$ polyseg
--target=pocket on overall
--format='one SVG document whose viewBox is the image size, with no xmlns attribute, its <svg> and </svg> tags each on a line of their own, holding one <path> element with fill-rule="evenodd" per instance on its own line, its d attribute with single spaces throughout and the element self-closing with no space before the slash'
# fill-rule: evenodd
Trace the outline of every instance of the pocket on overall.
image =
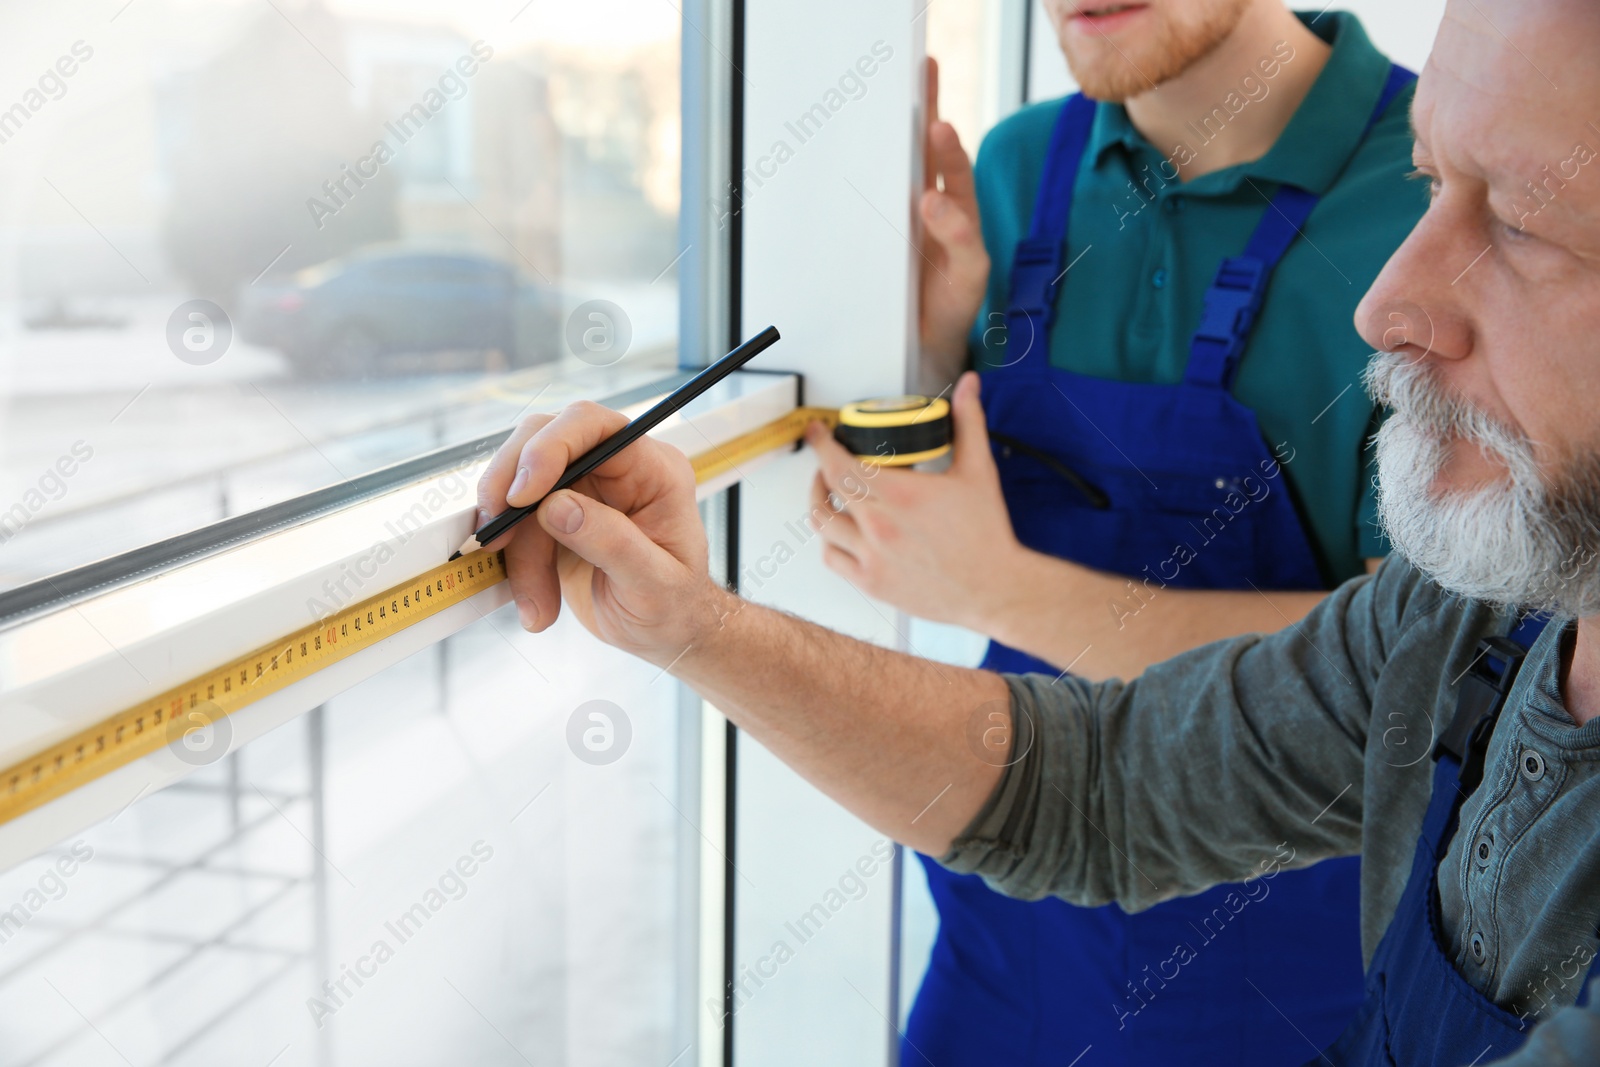
<svg viewBox="0 0 1600 1067">
<path fill-rule="evenodd" d="M 1094 508 L 1081 492 L 1043 462 L 1023 454 L 998 457 L 1002 485 L 1019 541 L 1030 547 L 1136 580 L 1182 588 L 1242 588 L 1240 559 L 1259 559 L 1275 550 L 1264 536 L 1265 499 L 1259 479 L 1247 481 L 1247 474 L 1221 471 L 1207 475 L 1151 470 L 1140 473 L 1088 463 L 1073 466 L 1078 475 L 1107 495 L 1109 507 Z"/>
</svg>

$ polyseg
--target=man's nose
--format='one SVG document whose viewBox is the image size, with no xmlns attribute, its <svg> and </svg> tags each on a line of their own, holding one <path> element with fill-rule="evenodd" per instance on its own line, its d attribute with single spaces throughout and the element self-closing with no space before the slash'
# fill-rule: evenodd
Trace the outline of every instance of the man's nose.
<svg viewBox="0 0 1600 1067">
<path fill-rule="evenodd" d="M 1377 350 L 1388 352 L 1406 350 L 1419 354 L 1430 354 L 1435 350 L 1438 331 L 1433 316 L 1424 306 L 1405 298 L 1383 300 L 1370 314 L 1371 319 L 1362 325 L 1362 333 Z"/>
<path fill-rule="evenodd" d="M 1462 359 L 1471 352 L 1473 335 L 1468 298 L 1470 290 L 1456 284 L 1461 276 L 1448 274 L 1456 236 L 1445 221 L 1432 221 L 1426 217 L 1391 257 L 1355 311 L 1355 325 L 1365 341 L 1379 351 L 1405 351 L 1419 357 Z"/>
</svg>

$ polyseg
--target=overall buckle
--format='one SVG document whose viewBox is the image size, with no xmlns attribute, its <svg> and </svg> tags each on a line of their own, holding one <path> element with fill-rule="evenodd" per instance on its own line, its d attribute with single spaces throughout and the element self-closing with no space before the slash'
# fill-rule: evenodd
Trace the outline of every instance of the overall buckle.
<svg viewBox="0 0 1600 1067">
<path fill-rule="evenodd" d="M 1492 636 L 1478 641 L 1473 660 L 1461 682 L 1456 711 L 1448 727 L 1440 736 L 1433 753 L 1435 761 L 1447 753 L 1460 763 L 1459 783 L 1464 793 L 1470 794 L 1481 781 L 1486 750 L 1498 718 L 1528 652 L 1522 645 L 1504 636 Z"/>
<path fill-rule="evenodd" d="M 1053 318 L 1054 306 L 1059 287 L 1057 279 L 1061 256 L 1061 243 L 1056 239 L 1027 237 L 1018 241 L 1013 258 L 1009 310 L 1017 312 L 1025 312 L 1036 321 L 1049 325 Z"/>
<path fill-rule="evenodd" d="M 1230 257 L 1223 261 L 1212 284 L 1205 294 L 1202 316 L 1195 336 L 1224 346 L 1229 356 L 1237 355 L 1250 331 L 1263 298 L 1268 271 L 1265 263 L 1253 256 Z"/>
</svg>

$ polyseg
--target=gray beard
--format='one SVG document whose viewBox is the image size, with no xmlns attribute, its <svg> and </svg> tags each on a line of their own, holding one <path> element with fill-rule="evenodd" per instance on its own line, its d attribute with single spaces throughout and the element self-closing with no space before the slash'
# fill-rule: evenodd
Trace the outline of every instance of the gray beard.
<svg viewBox="0 0 1600 1067">
<path fill-rule="evenodd" d="M 1376 436 L 1379 519 L 1396 550 L 1448 592 L 1498 605 L 1576 617 L 1600 614 L 1600 456 L 1584 455 L 1548 480 L 1540 471 L 1531 440 L 1440 389 L 1427 364 L 1400 353 L 1376 353 L 1366 373 L 1367 389 L 1377 402 L 1394 409 Z M 1445 464 L 1452 439 L 1476 446 L 1505 467 L 1510 481 L 1472 490 L 1436 494 L 1431 484 Z"/>
</svg>

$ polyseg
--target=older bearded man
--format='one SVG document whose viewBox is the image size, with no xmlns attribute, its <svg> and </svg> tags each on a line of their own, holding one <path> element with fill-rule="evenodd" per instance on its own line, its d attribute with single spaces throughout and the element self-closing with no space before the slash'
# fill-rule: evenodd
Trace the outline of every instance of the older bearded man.
<svg viewBox="0 0 1600 1067">
<path fill-rule="evenodd" d="M 1600 168 L 1592 165 L 1600 138 L 1600 8 L 1584 0 L 1452 0 L 1414 102 L 1417 167 L 1434 189 L 1430 209 L 1373 285 L 1358 316 L 1369 342 L 1388 351 L 1371 376 L 1378 399 L 1396 408 L 1380 437 L 1381 512 L 1403 559 L 1342 585 L 1291 631 L 1228 639 L 1183 654 L 1126 683 L 941 669 L 740 601 L 710 581 L 688 463 L 665 445 L 640 444 L 573 491 L 554 494 L 505 547 L 514 588 L 533 629 L 550 624 L 564 596 L 599 637 L 671 669 L 818 786 L 884 832 L 1012 895 L 1139 908 L 1230 881 L 1243 885 L 1216 920 L 1249 906 L 1279 870 L 1360 852 L 1366 1001 L 1342 1037 L 1314 1063 L 1517 1064 L 1600 1063 L 1600 1015 L 1583 995 L 1600 943 L 1600 451 Z M 535 501 L 574 456 L 622 424 L 618 414 L 585 405 L 523 424 L 482 483 L 480 502 L 498 509 L 518 468 L 528 468 L 510 504 Z M 1144 1004 L 1169 992 L 1208 937 L 1199 929 L 1130 991 Z M 992 714 L 1014 725 L 1015 747 L 984 749 Z"/>
</svg>

